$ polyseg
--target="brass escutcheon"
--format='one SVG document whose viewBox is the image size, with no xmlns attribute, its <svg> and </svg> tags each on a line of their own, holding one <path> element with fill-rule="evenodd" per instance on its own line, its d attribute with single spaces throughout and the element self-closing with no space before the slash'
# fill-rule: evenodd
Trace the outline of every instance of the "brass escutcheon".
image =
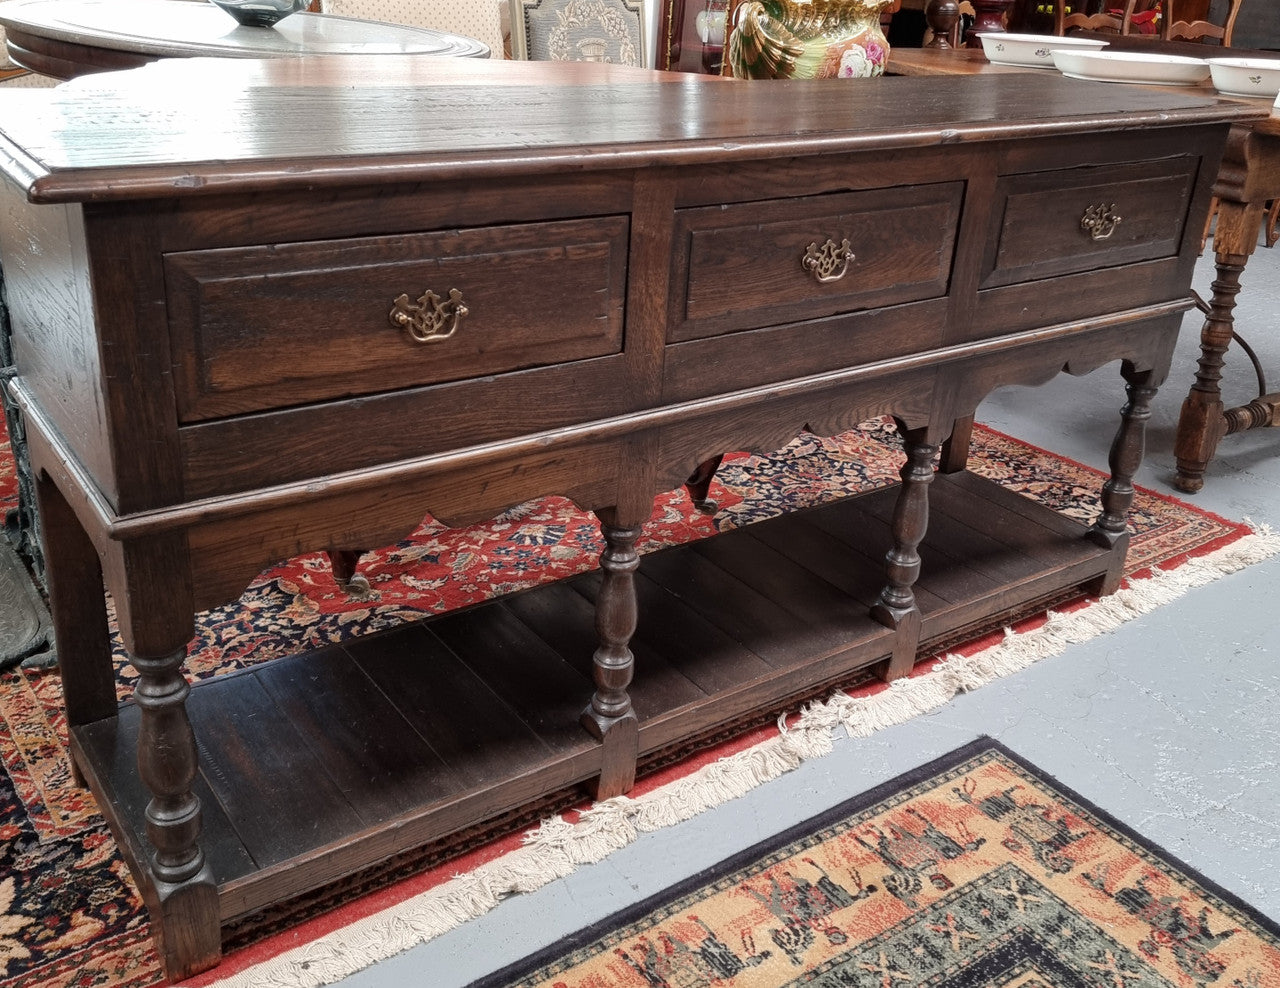
<svg viewBox="0 0 1280 988">
<path fill-rule="evenodd" d="M 815 242 L 809 245 L 801 261 L 802 267 L 813 275 L 816 281 L 820 283 L 834 282 L 844 277 L 848 270 L 849 263 L 856 258 L 848 239 L 844 239 L 838 244 L 829 238 L 821 247 Z"/>
<path fill-rule="evenodd" d="M 1080 222 L 1081 228 L 1089 234 L 1092 240 L 1097 241 L 1106 240 L 1114 233 L 1116 228 L 1122 221 L 1122 217 L 1114 212 L 1115 204 L 1108 205 L 1102 204 L 1090 206 L 1085 210 Z"/>
<path fill-rule="evenodd" d="M 412 339 L 420 343 L 431 343 L 444 341 L 453 336 L 462 321 L 469 313 L 468 307 L 463 303 L 461 292 L 451 288 L 447 299 L 443 300 L 430 289 L 412 303 L 406 293 L 396 298 L 389 313 L 389 321 L 398 328 L 403 328 Z"/>
</svg>

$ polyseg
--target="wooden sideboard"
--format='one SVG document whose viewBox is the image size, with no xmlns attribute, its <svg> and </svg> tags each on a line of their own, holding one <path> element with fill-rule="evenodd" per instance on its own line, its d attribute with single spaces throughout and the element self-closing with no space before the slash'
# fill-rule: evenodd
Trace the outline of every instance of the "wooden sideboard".
<svg viewBox="0 0 1280 988">
<path fill-rule="evenodd" d="M 1106 593 L 1118 584 L 1147 407 L 1168 368 L 1227 127 L 1253 108 L 1042 76 L 743 84 L 600 67 L 470 66 L 465 73 L 382 55 L 375 71 L 357 58 L 275 64 L 172 63 L 138 83 L 3 94 L 0 246 L 18 372 L 10 391 L 27 417 L 74 764 L 98 799 L 145 896 L 166 970 L 175 979 L 218 963 L 222 926 L 582 782 L 606 797 L 630 787 L 638 760 L 867 668 L 900 677 L 931 645 L 1078 586 Z M 309 549 L 345 555 L 406 536 L 428 511 L 449 522 L 477 519 L 543 494 L 563 494 L 599 515 L 606 544 L 599 572 L 357 642 L 278 660 L 189 688 L 181 670 L 196 611 L 232 600 L 264 566 Z M 727 450 L 772 450 L 805 428 L 830 435 L 880 413 L 896 417 L 907 450 L 902 485 L 637 560 L 634 544 L 654 498 Z M 991 389 L 1118 362 L 1128 391 L 1097 522 L 1082 527 L 965 472 L 960 440 L 933 466 L 938 447 Z M 116 705 L 103 582 L 140 681 L 133 700 Z"/>
</svg>

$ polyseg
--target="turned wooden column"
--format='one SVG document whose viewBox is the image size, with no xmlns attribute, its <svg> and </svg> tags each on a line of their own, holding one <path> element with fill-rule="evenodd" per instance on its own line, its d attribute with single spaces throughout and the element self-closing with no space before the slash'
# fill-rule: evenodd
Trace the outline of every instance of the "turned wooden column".
<svg viewBox="0 0 1280 988">
<path fill-rule="evenodd" d="M 596 799 L 605 799 L 627 792 L 634 784 L 638 742 L 638 727 L 628 691 L 634 673 L 634 657 L 628 645 L 637 627 L 638 613 L 634 577 L 639 564 L 635 543 L 641 532 L 641 525 L 620 525 L 615 512 L 600 512 L 599 516 L 606 547 L 600 558 L 603 580 L 596 604 L 596 628 L 598 644 L 593 656 L 594 693 L 581 718 L 583 726 L 604 744 L 602 771 L 594 786 Z"/>
<path fill-rule="evenodd" d="M 1201 332 L 1201 351 L 1194 383 L 1182 406 L 1175 449 L 1177 472 L 1174 483 L 1182 491 L 1193 493 L 1202 489 L 1205 470 L 1226 430 L 1220 385 L 1225 358 L 1234 330 L 1232 314 L 1240 288 L 1240 277 L 1247 258 L 1219 255 L 1207 316 Z"/>
<path fill-rule="evenodd" d="M 930 0 L 925 9 L 926 22 L 933 35 L 931 41 L 924 47 L 943 49 L 953 49 L 952 37 L 960 17 L 960 10 L 958 0 Z"/>
<path fill-rule="evenodd" d="M 928 529 L 928 489 L 934 478 L 934 458 L 939 446 L 926 441 L 926 429 L 902 432 L 907 459 L 900 471 L 902 483 L 896 503 L 891 525 L 894 544 L 885 557 L 887 582 L 872 610 L 872 616 L 882 624 L 898 630 L 892 657 L 881 671 L 882 678 L 890 682 L 907 674 L 914 663 L 919 639 L 921 618 L 913 589 L 920 572 L 921 563 L 918 548 Z"/>
<path fill-rule="evenodd" d="M 197 772 L 197 748 L 185 705 L 190 688 L 182 672 L 185 648 L 164 655 L 153 657 L 129 656 L 140 677 L 133 696 L 140 710 L 137 758 L 140 778 L 152 796 L 145 811 L 147 837 L 152 847 L 149 864 L 155 879 L 156 902 L 147 905 L 164 918 L 155 926 L 166 975 L 176 981 L 216 963 L 221 953 L 215 882 L 199 842 L 201 830 L 201 805 L 191 788 Z"/>
<path fill-rule="evenodd" d="M 1266 214 L 1266 201 L 1280 193 L 1280 134 L 1261 132 L 1249 127 L 1233 126 L 1213 188 L 1218 207 L 1213 239 L 1216 274 L 1201 335 L 1201 354 L 1195 379 L 1182 406 L 1175 441 L 1177 468 L 1175 487 L 1192 494 L 1202 488 L 1207 467 L 1224 435 L 1252 428 L 1275 425 L 1280 418 L 1280 394 L 1262 394 L 1239 409 L 1225 409 L 1220 388 L 1226 354 L 1233 339 L 1236 298 L 1240 290 L 1242 271 L 1256 248 Z"/>
<path fill-rule="evenodd" d="M 1089 536 L 1094 542 L 1114 550 L 1114 564 L 1096 588 L 1097 593 L 1104 595 L 1116 590 L 1123 576 L 1123 562 L 1129 539 L 1128 518 L 1135 495 L 1133 479 L 1142 462 L 1145 451 L 1146 427 L 1151 415 L 1150 405 L 1158 389 L 1153 383 L 1154 371 L 1134 372 L 1126 366 L 1123 371 L 1126 381 L 1127 402 L 1121 411 L 1121 422 L 1109 453 L 1110 478 L 1103 485 L 1101 497 L 1101 513 L 1089 530 Z"/>
</svg>

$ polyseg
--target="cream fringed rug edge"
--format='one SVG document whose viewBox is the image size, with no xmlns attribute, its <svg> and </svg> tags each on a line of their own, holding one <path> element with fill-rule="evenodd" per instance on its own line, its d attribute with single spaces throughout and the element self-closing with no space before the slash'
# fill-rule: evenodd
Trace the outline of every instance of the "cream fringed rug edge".
<svg viewBox="0 0 1280 988">
<path fill-rule="evenodd" d="M 365 917 L 280 954 L 227 975 L 214 971 L 192 983 L 227 988 L 319 988 L 434 938 L 489 911 L 507 896 L 534 890 L 626 846 L 640 835 L 677 824 L 749 791 L 833 750 L 839 728 L 857 739 L 941 707 L 959 693 L 971 691 L 1113 630 L 1216 580 L 1280 553 L 1280 536 L 1264 525 L 1225 547 L 1127 581 L 1110 597 L 1086 600 L 1015 629 L 1006 629 L 1002 640 L 969 653 L 951 653 L 919 666 L 914 674 L 887 687 L 850 694 L 838 693 L 780 721 L 776 736 L 704 766 L 686 776 L 635 797 L 623 796 L 595 804 L 572 821 L 554 816 L 526 834 L 521 847 L 394 906 Z"/>
</svg>

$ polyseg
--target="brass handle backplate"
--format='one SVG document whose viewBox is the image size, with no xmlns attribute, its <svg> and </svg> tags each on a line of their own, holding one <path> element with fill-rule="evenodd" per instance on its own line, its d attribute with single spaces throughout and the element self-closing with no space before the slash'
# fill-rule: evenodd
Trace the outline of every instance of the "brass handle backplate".
<svg viewBox="0 0 1280 988">
<path fill-rule="evenodd" d="M 856 258 L 848 239 L 844 239 L 838 244 L 829 238 L 821 247 L 815 242 L 809 245 L 801 261 L 802 267 L 811 274 L 818 283 L 827 283 L 837 281 L 844 277 L 848 270 L 849 264 Z"/>
<path fill-rule="evenodd" d="M 406 293 L 396 298 L 389 313 L 389 320 L 395 327 L 404 329 L 413 340 L 420 343 L 431 343 L 444 341 L 453 336 L 462 321 L 469 313 L 468 307 L 463 303 L 461 292 L 456 289 L 450 289 L 447 299 L 442 299 L 435 292 L 428 290 L 415 301 L 411 301 Z"/>
<path fill-rule="evenodd" d="M 1101 241 L 1110 238 L 1122 221 L 1122 217 L 1115 213 L 1115 203 L 1109 206 L 1105 204 L 1090 205 L 1085 211 L 1080 222 L 1081 228 L 1088 233 L 1092 240 Z"/>
</svg>

